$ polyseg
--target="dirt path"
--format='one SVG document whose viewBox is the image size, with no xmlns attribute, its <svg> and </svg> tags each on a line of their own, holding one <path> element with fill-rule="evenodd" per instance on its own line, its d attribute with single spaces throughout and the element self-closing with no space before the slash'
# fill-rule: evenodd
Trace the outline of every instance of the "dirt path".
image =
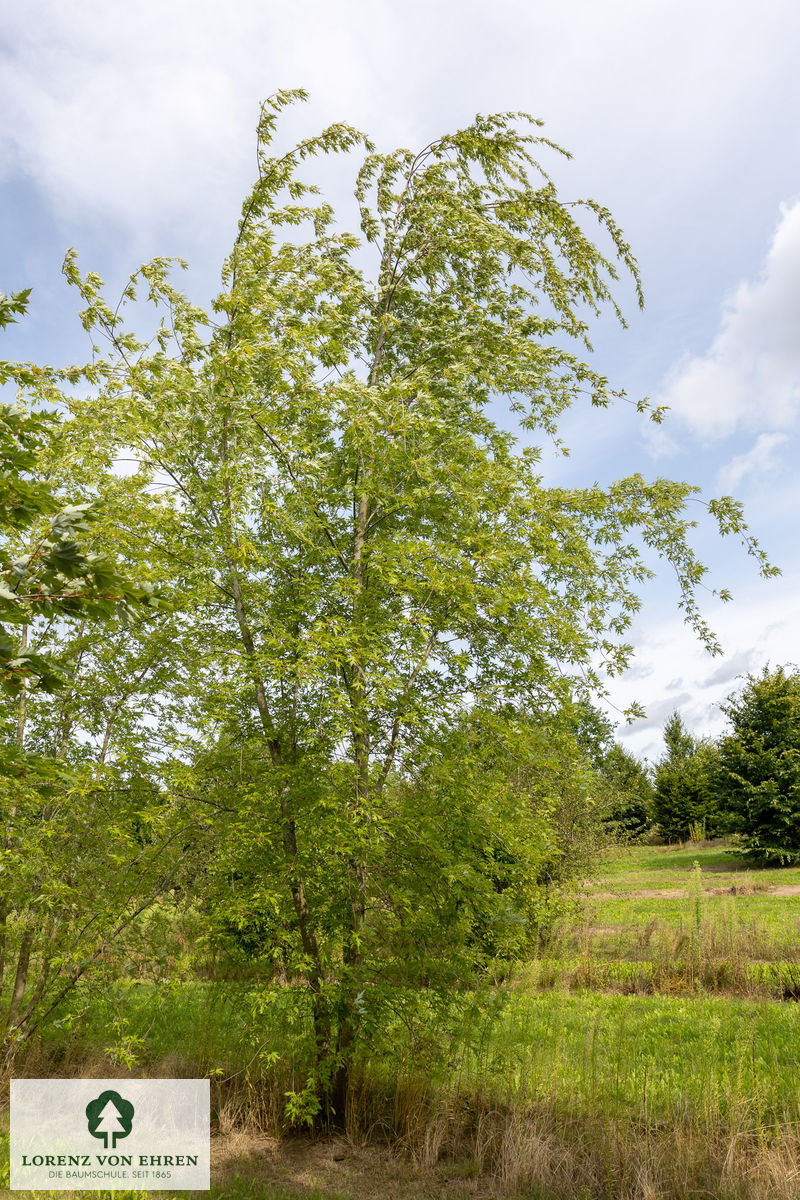
<svg viewBox="0 0 800 1200">
<path fill-rule="evenodd" d="M 677 886 L 673 888 L 645 889 L 635 889 L 615 892 L 611 891 L 586 889 L 583 894 L 589 898 L 598 900 L 631 899 L 686 899 L 686 886 Z M 779 884 L 750 887 L 743 885 L 733 885 L 725 887 L 703 887 L 704 895 L 720 896 L 741 895 L 768 895 L 788 897 L 800 895 L 800 884 Z"/>
</svg>

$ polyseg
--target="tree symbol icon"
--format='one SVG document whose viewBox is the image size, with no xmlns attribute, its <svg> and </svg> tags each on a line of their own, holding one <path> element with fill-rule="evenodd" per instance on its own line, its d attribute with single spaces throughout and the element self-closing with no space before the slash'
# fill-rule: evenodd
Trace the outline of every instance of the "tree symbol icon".
<svg viewBox="0 0 800 1200">
<path fill-rule="evenodd" d="M 86 1110 L 89 1132 L 95 1137 L 104 1139 L 104 1148 L 109 1149 L 109 1138 L 111 1150 L 115 1148 L 117 1140 L 128 1136 L 131 1131 L 135 1107 L 114 1090 L 106 1090 L 87 1105 Z"/>
</svg>

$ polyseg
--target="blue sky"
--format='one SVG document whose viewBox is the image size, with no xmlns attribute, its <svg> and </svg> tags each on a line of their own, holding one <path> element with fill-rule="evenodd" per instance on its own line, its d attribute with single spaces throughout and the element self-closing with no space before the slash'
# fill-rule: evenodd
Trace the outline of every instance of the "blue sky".
<svg viewBox="0 0 800 1200">
<path fill-rule="evenodd" d="M 798 621 L 800 486 L 797 469 L 800 422 L 800 79 L 800 12 L 794 0 L 595 0 L 393 3 L 377 0 L 322 2 L 155 0 L 0 0 L 0 289 L 35 288 L 30 319 L 6 335 L 3 353 L 43 361 L 80 360 L 86 345 L 59 268 L 66 248 L 74 244 L 82 262 L 115 283 L 153 254 L 180 254 L 192 264 L 188 285 L 199 300 L 211 296 L 254 168 L 254 130 L 259 100 L 281 87 L 306 87 L 312 102 L 289 117 L 287 137 L 341 118 L 364 129 L 380 146 L 421 145 L 482 111 L 525 110 L 545 120 L 545 133 L 574 154 L 571 163 L 552 164 L 563 197 L 594 196 L 612 210 L 641 262 L 647 303 L 641 315 L 625 287 L 619 293 L 631 321 L 627 332 L 603 323 L 597 331 L 595 365 L 636 399 L 643 394 L 672 407 L 667 422 L 655 429 L 625 406 L 598 415 L 577 411 L 564 428 L 573 455 L 547 467 L 552 480 L 567 483 L 603 482 L 634 471 L 691 480 L 708 495 L 730 492 L 744 501 L 753 531 L 784 572 L 780 580 L 760 581 L 751 559 L 701 526 L 697 543 L 711 568 L 710 586 L 730 586 L 735 601 L 722 607 L 709 593 L 705 611 L 726 652 L 710 659 L 681 624 L 669 572 L 660 572 L 635 623 L 636 664 L 610 693 L 620 709 L 636 697 L 649 714 L 622 734 L 637 753 L 657 756 L 664 717 L 677 705 L 697 734 L 718 732 L 723 722 L 717 706 L 743 672 L 800 660 Z M 335 202 L 346 202 L 345 176 L 322 179 Z"/>
</svg>

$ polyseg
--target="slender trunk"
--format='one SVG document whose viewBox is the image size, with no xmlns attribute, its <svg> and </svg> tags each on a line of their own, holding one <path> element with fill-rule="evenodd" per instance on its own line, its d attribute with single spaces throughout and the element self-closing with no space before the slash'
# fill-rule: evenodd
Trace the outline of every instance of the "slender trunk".
<svg viewBox="0 0 800 1200">
<path fill-rule="evenodd" d="M 24 1012 L 20 1016 L 18 1023 L 20 1027 L 24 1026 L 35 1012 L 44 994 L 50 976 L 51 964 L 51 955 L 46 952 L 43 957 L 43 961 L 40 968 L 39 975 Z M 51 915 L 46 929 L 44 941 L 46 946 L 50 944 L 53 937 L 55 925 L 55 917 Z"/>
<path fill-rule="evenodd" d="M 339 991 L 336 1055 L 336 1069 L 331 1091 L 331 1106 L 336 1124 L 345 1127 L 353 1057 L 358 1030 L 359 1016 L 355 1001 L 359 987 L 358 974 L 363 962 L 361 942 L 366 912 L 366 891 L 367 877 L 366 848 L 361 841 L 368 821 L 370 740 L 366 709 L 366 689 L 367 667 L 362 640 L 359 636 L 367 581 L 365 548 L 370 509 L 369 497 L 365 487 L 358 501 L 355 519 L 352 573 L 355 585 L 353 617 L 358 647 L 354 658 L 350 694 L 355 775 L 354 780 L 355 794 L 351 812 L 353 847 L 348 863 L 350 882 L 350 924 L 344 936 L 342 971 Z"/>
<path fill-rule="evenodd" d="M 281 837 L 288 876 L 288 883 L 303 950 L 311 965 L 308 977 L 308 985 L 311 997 L 317 1067 L 323 1080 L 331 1050 L 331 1035 L 330 1020 L 323 993 L 324 975 L 319 945 L 313 928 L 304 881 L 299 865 L 296 822 L 292 807 L 290 783 L 286 782 L 280 788 Z M 227 561 L 236 618 L 244 648 L 252 667 L 252 677 L 257 708 L 273 766 L 280 770 L 284 769 L 283 748 L 274 728 L 264 685 L 255 663 L 255 644 L 247 613 L 240 581 L 234 562 L 229 557 Z"/>
<path fill-rule="evenodd" d="M 22 933 L 17 963 L 16 975 L 9 1006 L 5 1020 L 6 1033 L 13 1028 L 21 1005 L 27 983 L 33 939 L 33 930 L 29 927 Z"/>
<path fill-rule="evenodd" d="M 15 1027 L 28 982 L 36 922 L 36 913 L 29 910 L 22 932 L 17 957 L 17 964 L 15 978 L 9 1005 L 4 1022 L 5 1032 L 7 1036 Z M 41 886 L 41 877 L 37 877 L 33 882 L 32 892 L 36 894 Z M 47 963 L 47 957 L 45 962 L 44 969 Z"/>
<path fill-rule="evenodd" d="M 367 540 L 371 511 L 369 479 L 371 463 L 361 461 L 361 487 L 354 513 L 352 573 L 354 583 L 353 618 L 356 646 L 350 691 L 355 775 L 355 793 L 351 814 L 354 846 L 348 864 L 350 879 L 350 926 L 344 937 L 342 978 L 339 993 L 337 1039 L 337 1066 L 332 1088 L 332 1105 L 337 1123 L 345 1126 L 354 1052 L 359 1026 L 359 1015 L 356 999 L 360 985 L 359 975 L 363 962 L 362 939 L 365 920 L 368 872 L 366 839 L 371 793 L 370 766 L 371 747 L 367 705 L 367 659 L 362 628 L 368 581 Z M 369 376 L 369 387 L 376 387 L 385 348 L 386 326 L 384 319 L 381 323 Z M 390 290 L 385 301 L 384 318 L 388 316 L 392 294 Z"/>
<path fill-rule="evenodd" d="M 24 742 L 24 736 L 26 720 L 27 694 L 24 679 L 20 688 L 18 703 L 18 708 L 16 738 L 16 744 L 19 749 L 22 749 Z M 20 643 L 20 649 L 25 650 L 28 645 L 28 629 L 26 625 L 22 631 Z"/>
<path fill-rule="evenodd" d="M 7 895 L 2 895 L 0 899 L 0 992 L 2 988 L 5 970 L 7 939 L 7 925 L 10 912 L 10 908 Z M 26 720 L 26 687 L 23 680 L 19 693 L 15 742 L 18 749 L 22 749 L 24 742 L 24 736 Z M 16 813 L 16 804 L 12 804 L 9 809 L 8 824 L 3 834 L 2 847 L 6 851 L 10 848 L 13 834 L 12 826 Z M 20 648 L 24 650 L 28 645 L 28 629 L 26 625 L 21 632 Z"/>
<path fill-rule="evenodd" d="M 323 992 L 324 979 L 318 942 L 311 926 L 309 909 L 303 879 L 298 870 L 298 851 L 296 835 L 296 824 L 290 808 L 290 789 L 286 785 L 281 791 L 280 797 L 284 853 L 289 869 L 289 884 L 304 952 L 312 964 L 307 983 L 311 994 L 317 1068 L 324 1080 L 326 1064 L 330 1056 L 331 1046 L 331 1036 L 330 1019 Z"/>
<path fill-rule="evenodd" d="M 331 1034 L 330 1021 L 323 991 L 324 975 L 319 944 L 314 931 L 303 876 L 299 866 L 296 821 L 293 809 L 290 783 L 286 781 L 281 785 L 279 794 L 282 842 L 290 892 L 303 950 L 311 965 L 308 976 L 308 985 L 311 998 L 317 1068 L 320 1078 L 324 1082 L 331 1049 Z M 225 555 L 236 617 L 242 643 L 249 662 L 256 703 L 273 766 L 281 772 L 285 770 L 283 745 L 273 722 L 263 678 L 258 669 L 255 642 L 248 615 L 238 570 L 233 556 L 226 550 Z M 230 488 L 227 480 L 224 485 L 226 536 L 230 544 L 236 546 Z M 227 464 L 229 457 L 228 426 L 226 421 L 223 426 L 221 449 L 223 463 Z"/>
<path fill-rule="evenodd" d="M 8 904 L 6 897 L 0 897 L 0 994 L 2 994 L 2 989 L 4 977 L 6 953 L 7 932 Z"/>
<path fill-rule="evenodd" d="M 117 713 L 119 705 L 113 711 L 112 715 L 107 719 L 103 742 L 96 770 L 96 777 L 99 777 L 101 770 L 105 763 L 109 750 L 114 719 Z"/>
</svg>

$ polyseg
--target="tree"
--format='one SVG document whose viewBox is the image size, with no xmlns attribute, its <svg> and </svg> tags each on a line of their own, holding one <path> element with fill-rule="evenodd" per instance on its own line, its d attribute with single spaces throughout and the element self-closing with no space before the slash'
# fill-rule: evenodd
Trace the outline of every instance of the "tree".
<svg viewBox="0 0 800 1200">
<path fill-rule="evenodd" d="M 415 990 L 435 982 L 452 990 L 466 988 L 489 963 L 495 970 L 528 952 L 549 921 L 557 887 L 579 875 L 594 848 L 602 809 L 593 801 L 594 774 L 588 770 L 566 719 L 558 714 L 525 715 L 508 706 L 504 711 L 471 709 L 419 746 L 386 785 L 381 813 L 381 838 L 374 841 L 370 872 L 375 905 L 363 932 L 364 954 L 379 964 L 382 982 L 391 981 L 394 1008 L 413 1006 Z M 206 865 L 200 890 L 218 940 L 236 960 L 260 964 L 263 979 L 279 975 L 283 986 L 289 970 L 291 915 L 263 882 L 281 873 L 280 849 L 259 825 L 265 782 L 271 772 L 259 739 L 240 744 L 235 728 L 195 764 L 205 802 L 227 815 L 217 820 L 214 855 Z M 371 988 L 361 1000 L 362 1021 L 386 999 Z M 308 885 L 319 893 L 327 881 L 314 877 Z M 329 873 L 330 861 L 319 864 Z"/>
<path fill-rule="evenodd" d="M 608 211 L 594 201 L 564 202 L 535 156 L 559 151 L 524 114 L 488 115 L 422 149 L 382 154 L 350 126 L 336 125 L 279 154 L 271 149 L 280 110 L 304 93 L 279 93 L 263 106 L 258 132 L 259 177 L 247 200 L 213 311 L 202 312 L 171 284 L 166 260 L 155 260 L 131 278 L 118 307 L 107 302 L 97 275 L 81 276 L 71 255 L 64 269 L 84 299 L 83 324 L 110 349 L 91 369 L 96 388 L 89 398 L 61 395 L 78 426 L 108 448 L 130 447 L 146 477 L 172 490 L 172 515 L 151 532 L 151 554 L 170 564 L 187 597 L 183 661 L 194 663 L 195 723 L 217 737 L 226 722 L 242 745 L 260 744 L 258 786 L 242 800 L 240 815 L 264 862 L 260 893 L 282 925 L 290 974 L 309 998 L 315 1057 L 313 1081 L 338 1121 L 344 1119 L 350 1071 L 366 1001 L 393 996 L 383 943 L 374 934 L 393 918 L 382 893 L 380 865 L 394 834 L 393 798 L 434 744 L 467 710 L 551 713 L 629 660 L 623 637 L 638 604 L 637 587 L 648 574 L 641 545 L 674 566 L 687 619 L 709 646 L 715 645 L 694 598 L 705 569 L 690 546 L 689 484 L 631 476 L 605 488 L 547 488 L 539 475 L 537 450 L 500 426 L 491 407 L 506 398 L 524 436 L 556 437 L 560 417 L 577 399 L 604 408 L 619 395 L 583 358 L 590 318 L 606 306 L 621 315 L 611 290 L 623 270 L 640 296 L 636 262 Z M 365 149 L 356 184 L 362 239 L 337 228 L 332 210 L 299 175 L 309 157 L 354 151 Z M 165 313 L 152 342 L 125 330 L 124 305 L 141 288 Z M 431 851 L 418 862 L 428 892 L 444 900 L 451 882 L 436 869 L 439 820 L 414 830 Z M 723 533 L 737 532 L 770 573 L 734 502 L 721 498 L 706 505 Z M 595 220 L 605 253 L 584 232 L 584 220 Z"/>
<path fill-rule="evenodd" d="M 0 707 L 7 733 L 0 783 L 4 868 L 0 902 L 0 1054 L 10 1061 L 22 1044 L 38 1033 L 75 988 L 125 955 L 136 920 L 158 903 L 180 877 L 188 858 L 202 851 L 203 821 L 168 787 L 172 780 L 168 728 L 158 728 L 157 719 L 174 718 L 174 709 L 158 693 L 176 668 L 169 656 L 171 624 L 134 621 L 123 626 L 107 621 L 101 632 L 86 623 L 45 640 L 67 682 L 53 694 L 29 688 L 23 712 L 18 699 L 7 697 Z M 156 946 L 150 956 L 151 964 L 160 957 Z"/>
<path fill-rule="evenodd" d="M 669 841 L 684 841 L 698 831 L 704 836 L 713 836 L 720 831 L 714 787 L 714 766 L 716 750 L 711 742 L 695 739 L 685 728 L 679 713 L 675 710 L 668 719 L 664 731 L 666 753 L 658 763 L 655 772 L 653 809 L 655 818 L 663 836 Z"/>
<path fill-rule="evenodd" d="M 0 405 L 0 769 L 0 1051 L 7 1060 L 143 910 L 161 894 L 175 872 L 175 812 L 168 804 L 148 805 L 130 791 L 135 739 L 127 738 L 127 763 L 110 764 L 112 739 L 132 723 L 126 707 L 143 689 L 149 672 L 157 689 L 159 633 L 143 632 L 148 617 L 164 611 L 164 597 L 135 548 L 124 543 L 118 518 L 121 508 L 141 516 L 148 503 L 131 483 L 79 465 L 81 442 L 76 426 L 67 427 L 52 409 L 54 383 L 78 375 L 0 361 L 0 381 L 37 389 L 49 412 L 20 403 Z M 0 327 L 25 312 L 29 292 L 0 297 Z M 137 582 L 132 578 L 134 562 L 142 572 Z"/>
<path fill-rule="evenodd" d="M 593 704 L 587 698 L 579 698 L 572 706 L 571 717 L 576 739 L 583 750 L 588 760 L 595 769 L 601 770 L 606 757 L 614 743 L 613 734 L 613 727 L 609 719 Z"/>
<path fill-rule="evenodd" d="M 600 780 L 603 797 L 600 806 L 606 832 L 617 838 L 631 838 L 640 836 L 651 823 L 653 791 L 651 780 L 646 767 L 614 740 L 612 723 L 598 708 L 586 699 L 582 699 L 572 706 L 572 717 L 577 741 Z"/>
<path fill-rule="evenodd" d="M 616 741 L 604 755 L 600 769 L 603 777 L 607 780 L 610 792 L 606 814 L 606 820 L 616 836 L 622 839 L 639 838 L 649 827 L 653 818 L 654 791 L 648 768 Z"/>
<path fill-rule="evenodd" d="M 788 863 L 800 860 L 800 672 L 782 666 L 771 670 L 767 665 L 760 675 L 748 675 L 739 692 L 731 695 L 722 707 L 732 725 L 731 733 L 722 739 L 719 747 L 718 790 L 720 807 L 730 817 L 733 830 L 740 833 L 744 851 L 766 862 Z"/>
</svg>

